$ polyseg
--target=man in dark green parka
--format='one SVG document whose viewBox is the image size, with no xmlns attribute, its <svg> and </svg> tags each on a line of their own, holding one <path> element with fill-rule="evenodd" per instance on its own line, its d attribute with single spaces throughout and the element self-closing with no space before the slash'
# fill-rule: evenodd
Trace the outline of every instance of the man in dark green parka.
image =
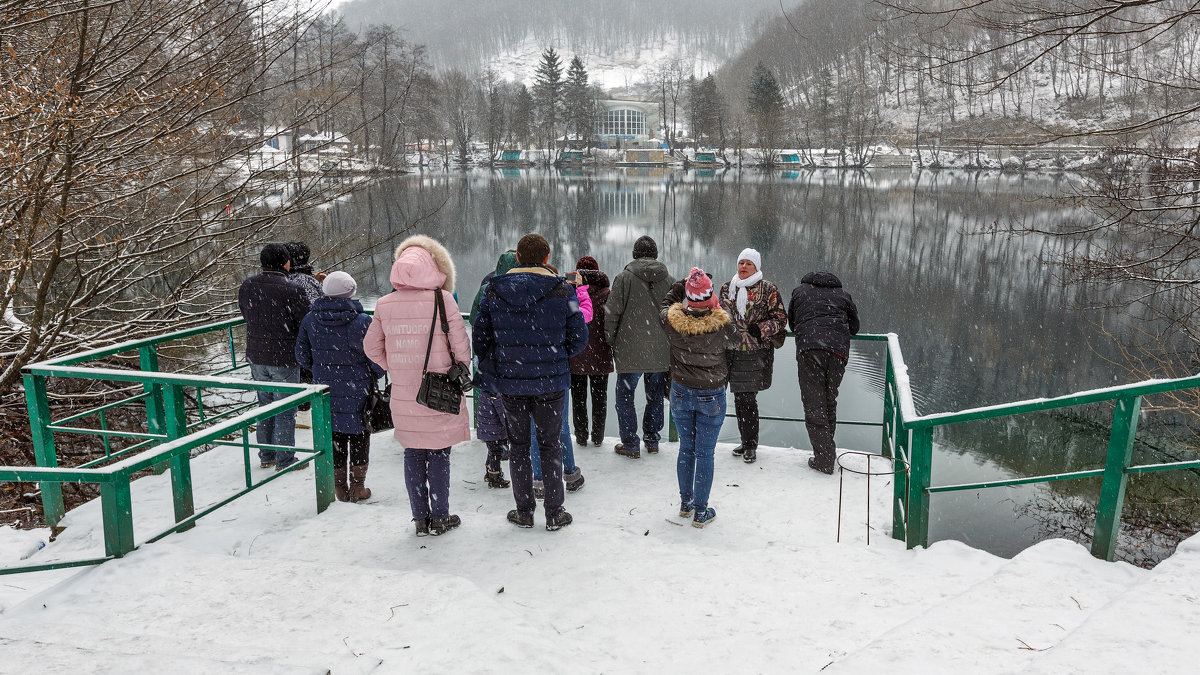
<svg viewBox="0 0 1200 675">
<path fill-rule="evenodd" d="M 659 318 L 659 305 L 670 290 L 673 280 L 666 266 L 657 260 L 658 252 L 656 242 L 650 236 L 642 236 L 634 243 L 633 260 L 613 280 L 610 295 L 604 309 L 606 339 L 613 351 L 617 376 L 615 396 L 615 408 L 621 442 L 615 446 L 616 453 L 632 458 L 640 458 L 640 443 L 643 439 L 648 453 L 657 453 L 664 421 L 664 399 L 667 375 L 670 362 L 670 348 Z M 643 438 L 639 439 L 634 396 L 638 382 L 644 374 L 646 405 L 642 421 Z"/>
</svg>

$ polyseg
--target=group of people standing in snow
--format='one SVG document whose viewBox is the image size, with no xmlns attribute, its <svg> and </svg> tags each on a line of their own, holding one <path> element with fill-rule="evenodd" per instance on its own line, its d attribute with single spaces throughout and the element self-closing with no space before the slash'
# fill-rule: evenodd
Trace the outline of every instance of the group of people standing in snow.
<svg viewBox="0 0 1200 675">
<path fill-rule="evenodd" d="M 394 438 L 405 448 L 404 474 L 417 535 L 440 535 L 461 524 L 449 507 L 450 447 L 472 437 L 466 405 L 456 413 L 441 412 L 416 402 L 424 372 L 447 372 L 455 362 L 476 361 L 476 436 L 488 446 L 484 475 L 488 488 L 512 488 L 516 505 L 506 518 L 517 527 L 532 528 L 538 499 L 543 500 L 546 528 L 554 531 L 573 522 L 564 506 L 565 494 L 585 485 L 573 446 L 601 445 L 605 437 L 609 375 L 615 372 L 616 453 L 631 459 L 658 452 L 664 423 L 664 399 L 668 401 L 680 437 L 677 464 L 681 516 L 702 528 L 717 516 L 709 504 L 716 440 L 726 413 L 726 391 L 732 391 L 741 443 L 732 452 L 746 463 L 756 462 L 759 431 L 757 392 L 770 388 L 775 350 L 783 346 L 789 324 L 796 335 L 798 373 L 807 429 L 815 452 L 808 466 L 824 473 L 834 472 L 836 397 L 849 354 L 850 337 L 860 329 L 856 306 L 835 275 L 824 271 L 806 275 L 785 306 L 778 287 L 763 278 L 761 254 L 749 247 L 739 254 L 736 273 L 716 291 L 710 274 L 695 266 L 679 280 L 658 259 L 657 243 L 646 235 L 635 241 L 632 261 L 610 282 L 593 257 L 583 256 L 562 276 L 552 264 L 550 244 L 538 234 L 527 234 L 500 258 L 473 298 L 469 337 L 455 295 L 455 268 L 449 252 L 433 238 L 417 235 L 399 245 L 389 278 L 394 291 L 379 299 L 372 319 L 355 299 L 356 283 L 347 273 L 313 274 L 303 244 L 268 244 L 260 254 L 263 272 L 243 282 L 238 301 L 247 324 L 247 355 L 255 381 L 299 382 L 304 372 L 331 389 L 336 498 L 356 502 L 372 494 L 365 486 L 371 436 L 362 415 L 372 384 L 386 372 L 390 377 Z M 262 466 L 282 470 L 294 463 L 294 410 L 259 423 L 256 438 Z M 444 339 L 435 325 L 439 296 L 447 319 Z M 640 425 L 634 401 L 639 380 L 646 398 Z M 263 405 L 284 395 L 262 392 L 258 397 Z M 503 461 L 509 461 L 511 482 L 503 473 Z"/>
</svg>

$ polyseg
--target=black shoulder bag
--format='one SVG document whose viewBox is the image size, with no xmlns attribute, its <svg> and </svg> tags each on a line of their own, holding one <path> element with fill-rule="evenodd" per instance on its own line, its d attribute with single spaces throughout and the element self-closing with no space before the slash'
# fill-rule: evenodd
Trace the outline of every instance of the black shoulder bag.
<svg viewBox="0 0 1200 675">
<path fill-rule="evenodd" d="M 422 373 L 422 381 L 416 399 L 419 404 L 439 412 L 453 414 L 459 414 L 463 394 L 472 388 L 469 366 L 457 360 L 450 345 L 448 321 L 441 290 L 435 289 L 435 309 L 431 324 L 430 335 Z M 434 334 L 439 317 L 442 331 L 446 337 L 448 349 L 452 364 L 446 373 L 428 372 L 428 365 Z"/>
<path fill-rule="evenodd" d="M 387 383 L 384 388 L 380 389 L 378 379 L 372 375 L 371 382 L 367 397 L 364 403 L 362 414 L 362 421 L 365 432 L 372 433 L 394 428 L 393 420 L 390 408 L 391 384 Z"/>
</svg>

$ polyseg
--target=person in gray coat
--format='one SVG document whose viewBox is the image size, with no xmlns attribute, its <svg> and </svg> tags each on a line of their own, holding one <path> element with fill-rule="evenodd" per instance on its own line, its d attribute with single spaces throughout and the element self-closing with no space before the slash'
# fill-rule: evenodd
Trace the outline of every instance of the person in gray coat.
<svg viewBox="0 0 1200 675">
<path fill-rule="evenodd" d="M 646 405 L 642 420 L 642 431 L 647 453 L 657 453 L 664 421 L 664 402 L 667 373 L 670 363 L 670 347 L 659 319 L 659 305 L 670 290 L 674 281 L 665 265 L 657 260 L 658 251 L 655 241 L 650 236 L 642 236 L 634 244 L 633 259 L 613 280 L 609 297 L 605 307 L 605 337 L 613 352 L 617 377 L 615 392 L 615 408 L 621 442 L 615 445 L 615 452 L 630 458 L 639 458 L 641 454 L 634 397 L 639 379 L 644 378 Z"/>
</svg>

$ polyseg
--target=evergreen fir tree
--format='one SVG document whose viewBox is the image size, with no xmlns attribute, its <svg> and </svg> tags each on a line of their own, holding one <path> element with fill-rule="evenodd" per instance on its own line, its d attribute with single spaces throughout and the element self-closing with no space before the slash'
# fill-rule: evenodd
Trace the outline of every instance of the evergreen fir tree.
<svg viewBox="0 0 1200 675">
<path fill-rule="evenodd" d="M 517 85 L 516 90 L 512 98 L 508 122 L 510 141 L 522 145 L 527 144 L 533 133 L 536 110 L 536 106 L 533 96 L 525 85 L 522 83 Z"/>
<path fill-rule="evenodd" d="M 571 60 L 564 89 L 564 116 L 569 132 L 582 137 L 589 146 L 591 138 L 594 133 L 596 105 L 592 88 L 588 84 L 589 76 L 581 58 L 576 55 Z"/>
<path fill-rule="evenodd" d="M 710 74 L 691 87 L 689 107 L 692 115 L 692 136 L 699 142 L 703 139 L 709 144 L 724 144 L 723 131 L 727 114 L 724 99 L 717 86 L 714 75 Z"/>
<path fill-rule="evenodd" d="M 747 106 L 747 110 L 757 132 L 759 145 L 764 151 L 764 162 L 773 163 L 774 154 L 777 149 L 783 125 L 785 102 L 778 82 L 770 69 L 759 61 L 753 69 Z"/>
<path fill-rule="evenodd" d="M 540 124 L 546 146 L 551 147 L 556 134 L 562 103 L 562 96 L 564 83 L 561 59 L 551 46 L 542 53 L 541 61 L 536 71 L 533 95 L 536 105 Z"/>
</svg>

